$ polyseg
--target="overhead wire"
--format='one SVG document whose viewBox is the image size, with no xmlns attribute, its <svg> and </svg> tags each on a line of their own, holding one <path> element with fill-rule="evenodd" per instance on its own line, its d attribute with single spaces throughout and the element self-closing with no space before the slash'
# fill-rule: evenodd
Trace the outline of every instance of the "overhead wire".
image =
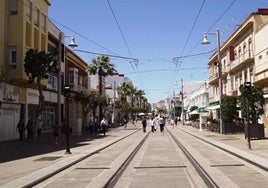
<svg viewBox="0 0 268 188">
<path fill-rule="evenodd" d="M 208 30 L 207 32 L 210 32 L 212 29 L 221 19 L 226 13 L 226 12 L 230 10 L 230 9 L 237 0 L 233 0 L 225 10 L 220 16 L 212 25 Z M 201 39 L 197 41 L 197 42 L 191 49 L 187 54 L 189 54 L 199 45 L 202 40 L 202 38 L 199 38 Z"/>
<path fill-rule="evenodd" d="M 111 5 L 109 1 L 110 0 L 107 0 L 108 5 L 110 9 L 114 19 L 120 32 L 122 38 L 126 46 L 131 57 L 133 58 L 133 56 L 128 44 L 123 32 L 121 28 L 117 18 Z M 137 78 L 140 80 L 143 85 L 144 83 L 140 74 L 140 72 L 138 68 L 136 63 L 134 63 L 135 67 L 134 69 L 133 64 L 131 64 L 133 69 L 137 72 Z"/>
<path fill-rule="evenodd" d="M 183 59 L 184 59 L 183 54 L 187 46 L 192 35 L 194 29 L 196 25 L 197 21 L 200 16 L 202 10 L 205 4 L 206 0 L 203 0 L 203 1 L 198 11 L 198 13 L 196 17 L 195 18 L 194 22 L 187 38 L 184 44 L 180 57 Z M 177 62 L 175 69 L 176 70 L 173 74 L 173 79 L 171 80 L 175 80 L 174 79 L 176 72 L 178 72 L 180 69 L 182 62 L 181 58 L 180 60 L 179 57 L 175 57 L 177 58 L 173 58 L 173 61 Z"/>
</svg>

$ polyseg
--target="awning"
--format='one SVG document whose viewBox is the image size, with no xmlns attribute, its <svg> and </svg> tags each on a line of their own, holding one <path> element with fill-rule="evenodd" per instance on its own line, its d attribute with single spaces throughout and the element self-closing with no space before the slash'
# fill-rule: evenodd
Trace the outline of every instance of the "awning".
<svg viewBox="0 0 268 188">
<path fill-rule="evenodd" d="M 218 105 L 215 105 L 206 107 L 207 110 L 215 110 L 220 108 L 220 107 L 219 103 Z"/>
<path fill-rule="evenodd" d="M 198 109 L 196 109 L 192 111 L 188 114 L 190 115 L 194 115 L 199 114 L 198 111 Z"/>
<path fill-rule="evenodd" d="M 208 112 L 203 108 L 198 108 L 200 109 L 196 109 L 189 113 L 189 115 L 203 114 Z"/>
<path fill-rule="evenodd" d="M 208 105 L 209 106 L 204 109 L 208 110 L 215 110 L 220 108 L 220 106 L 219 101 L 215 101 L 217 102 L 213 102 Z"/>
</svg>

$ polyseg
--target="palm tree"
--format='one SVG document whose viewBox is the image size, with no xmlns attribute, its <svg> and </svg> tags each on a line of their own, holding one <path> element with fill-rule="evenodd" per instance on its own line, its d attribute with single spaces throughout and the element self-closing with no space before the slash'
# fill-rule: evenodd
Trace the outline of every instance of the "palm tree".
<svg viewBox="0 0 268 188">
<path fill-rule="evenodd" d="M 138 90 L 136 94 L 139 101 L 139 106 L 141 109 L 141 105 L 142 99 L 143 99 L 145 94 L 144 90 Z"/>
<path fill-rule="evenodd" d="M 96 74 L 98 75 L 99 83 L 98 88 L 99 86 L 99 94 L 102 95 L 103 95 L 103 81 L 101 80 L 107 76 L 112 75 L 117 72 L 114 65 L 110 63 L 110 58 L 106 56 L 100 55 L 102 56 L 98 56 L 97 59 L 93 59 L 91 64 L 88 66 L 87 71 L 91 74 L 96 75 Z M 102 106 L 103 105 L 99 104 L 99 121 L 101 120 L 103 116 L 102 113 Z"/>
<path fill-rule="evenodd" d="M 120 96 L 121 100 L 121 113 L 124 118 L 128 119 L 128 114 L 130 110 L 130 106 L 127 102 L 127 96 L 130 96 L 132 91 L 133 86 L 132 83 L 128 82 L 123 82 L 121 86 L 119 87 L 118 88 L 118 95 Z"/>
</svg>

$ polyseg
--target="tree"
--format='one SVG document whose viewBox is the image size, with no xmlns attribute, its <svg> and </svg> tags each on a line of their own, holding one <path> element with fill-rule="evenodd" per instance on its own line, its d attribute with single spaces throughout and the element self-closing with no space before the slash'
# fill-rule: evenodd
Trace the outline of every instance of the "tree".
<svg viewBox="0 0 268 188">
<path fill-rule="evenodd" d="M 222 121 L 228 123 L 233 122 L 237 117 L 238 119 L 237 97 L 235 96 L 225 96 L 222 98 L 221 105 L 221 117 Z"/>
<path fill-rule="evenodd" d="M 36 80 L 37 86 L 37 88 L 39 92 L 39 102 L 35 112 L 34 119 L 34 124 L 35 128 L 34 131 L 36 128 L 36 121 L 37 119 L 41 114 L 43 110 L 44 106 L 44 102 L 43 87 L 41 81 L 48 78 L 48 74 L 52 73 L 56 73 L 58 71 L 57 68 L 57 58 L 54 54 L 43 52 L 45 51 L 38 51 L 33 49 L 29 49 L 26 53 L 25 59 L 24 60 L 25 64 L 24 65 L 25 72 L 29 79 L 29 83 L 34 83 Z"/>
<path fill-rule="evenodd" d="M 76 100 L 81 102 L 82 110 L 82 129 L 84 132 L 87 121 L 86 122 L 88 113 L 92 110 L 93 114 L 93 117 L 95 121 L 96 113 L 96 109 L 99 104 L 103 104 L 107 101 L 105 96 L 101 95 L 97 92 L 93 90 L 90 91 L 86 92 L 82 92 L 76 93 L 75 98 Z"/>
<path fill-rule="evenodd" d="M 91 64 L 88 66 L 87 71 L 91 74 L 95 75 L 96 74 L 98 75 L 99 83 L 98 85 L 99 89 L 99 94 L 102 95 L 103 95 L 103 84 L 102 79 L 106 77 L 107 76 L 112 75 L 117 72 L 114 65 L 110 63 L 110 61 L 109 57 L 105 56 L 101 55 L 103 56 L 98 56 L 97 59 L 93 59 Z M 100 103 L 99 108 L 99 121 L 101 120 L 103 115 L 102 114 L 102 106 Z"/>
<path fill-rule="evenodd" d="M 251 86 L 251 89 L 249 90 L 244 87 L 244 85 L 241 85 L 239 89 L 240 89 L 241 94 L 239 98 L 239 102 L 242 113 L 242 117 L 245 118 L 247 118 L 247 100 L 248 98 L 249 106 L 249 120 L 250 120 L 252 124 L 256 124 L 258 122 L 258 118 L 262 115 L 263 115 L 264 111 L 263 107 L 265 99 L 264 100 L 262 88 L 259 86 Z"/>
</svg>

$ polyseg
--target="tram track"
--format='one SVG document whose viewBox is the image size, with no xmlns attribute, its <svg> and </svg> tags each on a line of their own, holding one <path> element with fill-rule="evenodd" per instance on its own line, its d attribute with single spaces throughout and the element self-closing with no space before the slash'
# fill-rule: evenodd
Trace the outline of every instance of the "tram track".
<svg viewBox="0 0 268 188">
<path fill-rule="evenodd" d="M 202 166 L 191 154 L 175 136 L 169 131 L 167 131 L 168 134 L 171 139 L 176 143 L 176 147 L 179 148 L 190 163 L 192 165 L 203 181 L 205 186 L 209 188 L 218 188 L 219 186 L 213 179 L 206 171 Z M 116 187 L 116 184 L 121 177 L 124 172 L 128 167 L 128 166 L 143 145 L 144 141 L 146 140 L 149 135 L 149 133 L 144 139 L 135 149 L 124 163 L 118 172 L 114 174 L 112 179 L 108 181 L 104 187 L 108 188 L 115 187 Z M 175 168 L 173 169 L 183 168 L 187 168 L 187 166 L 183 165 L 173 165 L 164 166 L 161 165 L 157 166 L 137 166 L 133 168 L 138 169 L 162 169 L 160 168 L 166 169 L 170 169 Z M 182 156 L 178 157 L 181 158 Z M 153 134 L 150 135 L 153 136 Z M 179 159 L 182 160 L 184 159 Z"/>
<path fill-rule="evenodd" d="M 34 180 L 26 185 L 22 186 L 24 188 L 31 188 L 39 185 L 40 184 L 53 177 L 67 169 L 70 168 L 75 165 L 87 159 L 92 156 L 97 154 L 102 151 L 114 145 L 123 140 L 128 138 L 133 135 L 139 132 L 141 130 L 139 129 L 115 141 L 110 143 L 103 147 L 81 157 L 74 161 L 67 164 L 62 167 L 51 172 L 41 177 Z"/>
<path fill-rule="evenodd" d="M 139 173 L 152 173 L 165 172 L 170 173 L 174 176 L 183 176 L 184 180 L 188 182 L 186 187 L 200 187 L 216 188 L 221 187 L 225 184 L 231 187 L 238 187 L 234 180 L 229 176 L 224 174 L 223 168 L 235 168 L 239 167 L 245 169 L 244 165 L 237 162 L 232 163 L 231 159 L 226 162 L 231 161 L 227 164 L 212 163 L 202 153 L 184 139 L 189 135 L 187 139 L 197 139 L 192 143 L 197 142 L 204 143 L 204 147 L 210 148 L 214 147 L 219 150 L 221 149 L 200 138 L 195 135 L 183 130 L 175 129 L 172 131 L 166 128 L 164 133 L 159 132 L 155 133 L 148 132 L 144 134 L 140 129 L 109 144 L 102 148 L 67 165 L 63 168 L 50 174 L 49 176 L 42 178 L 24 187 L 54 187 L 51 185 L 58 184 L 52 181 L 41 185 L 46 181 L 54 177 L 57 178 L 56 176 L 66 170 L 70 169 L 78 171 L 81 170 L 87 173 L 94 171 L 98 171 L 96 175 L 86 182 L 84 186 L 77 186 L 80 187 L 103 187 L 107 188 L 114 187 L 137 187 L 137 177 Z M 97 154 L 101 154 L 100 158 L 104 158 L 108 159 L 113 149 L 122 151 L 112 156 L 110 160 L 98 166 L 93 160 L 88 167 L 85 161 Z M 168 158 L 171 162 L 167 162 L 159 160 L 155 162 L 147 159 L 155 160 L 151 154 L 154 149 L 160 150 L 156 155 L 160 158 L 166 155 L 172 155 L 173 158 Z M 148 142 L 152 143 L 156 138 L 161 138 L 169 148 L 169 150 L 163 150 L 163 145 L 159 145 L 159 148 L 154 146 L 152 150 Z M 173 174 L 169 171 L 181 173 L 179 174 Z M 129 145 L 123 144 L 125 141 Z M 226 152 L 224 149 L 222 152 Z"/>
<path fill-rule="evenodd" d="M 202 166 L 194 157 L 173 134 L 168 130 L 167 130 L 169 134 L 173 139 L 175 141 L 177 145 L 183 152 L 187 158 L 191 163 L 198 173 L 203 181 L 204 181 L 205 185 L 209 188 L 217 188 L 219 187 L 215 181 L 213 179 L 205 170 Z"/>
</svg>

